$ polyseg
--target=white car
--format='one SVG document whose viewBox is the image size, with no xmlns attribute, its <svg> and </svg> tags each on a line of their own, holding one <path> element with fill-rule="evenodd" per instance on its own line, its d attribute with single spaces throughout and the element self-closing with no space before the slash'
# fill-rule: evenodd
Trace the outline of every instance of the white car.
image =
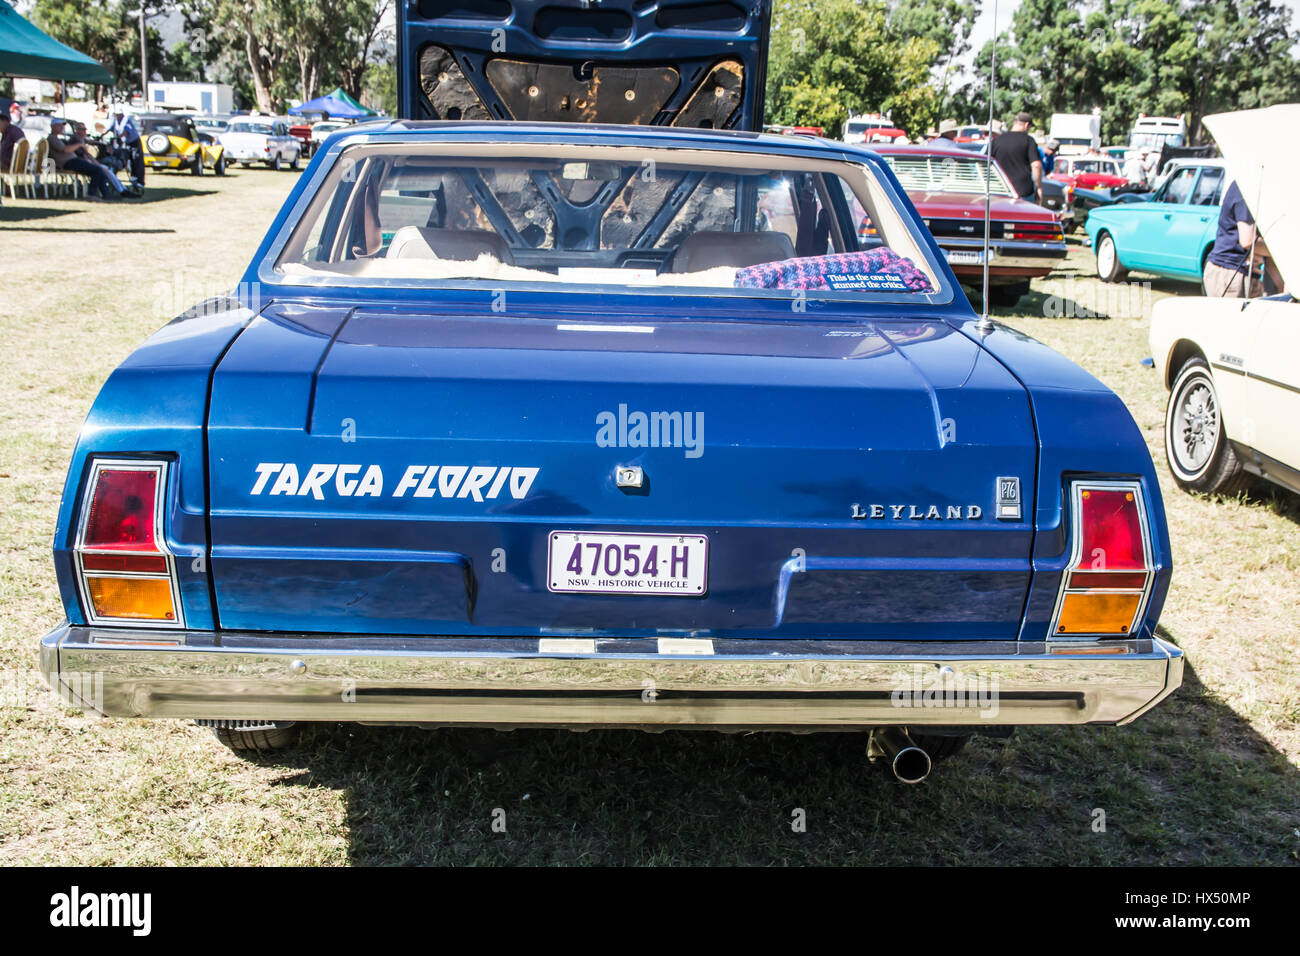
<svg viewBox="0 0 1300 956">
<path fill-rule="evenodd" d="M 335 131 L 353 125 L 350 121 L 324 120 L 312 124 L 310 138 L 313 148 L 316 148 Z"/>
<path fill-rule="evenodd" d="M 1171 297 L 1155 304 L 1150 339 L 1156 369 L 1171 392 L 1165 419 L 1165 445 L 1169 466 L 1177 483 L 1186 490 L 1232 495 L 1242 491 L 1256 474 L 1300 494 L 1300 304 L 1289 293 L 1249 299 Z M 1295 198 L 1291 166 L 1300 140 L 1300 105 L 1292 104 L 1206 117 L 1204 121 L 1224 150 L 1229 175 L 1235 179 L 1288 289 L 1300 288 L 1300 237 L 1294 221 L 1300 214 Z"/>
<path fill-rule="evenodd" d="M 257 163 L 263 163 L 276 170 L 280 170 L 284 165 L 293 170 L 298 169 L 301 146 L 300 141 L 290 134 L 287 122 L 279 118 L 263 116 L 233 118 L 227 131 L 221 134 L 221 143 L 225 147 L 229 160 L 247 166 Z"/>
</svg>

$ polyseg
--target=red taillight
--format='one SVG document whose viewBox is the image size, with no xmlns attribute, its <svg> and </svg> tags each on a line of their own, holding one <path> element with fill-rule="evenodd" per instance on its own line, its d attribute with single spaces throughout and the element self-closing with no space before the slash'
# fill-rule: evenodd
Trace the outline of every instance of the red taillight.
<svg viewBox="0 0 1300 956">
<path fill-rule="evenodd" d="M 1063 573 L 1062 585 L 1051 629 L 1054 636 L 1127 636 L 1136 628 L 1154 575 L 1148 526 L 1141 487 L 1136 481 L 1076 482 L 1070 489 L 1073 549 L 1070 563 Z"/>
<path fill-rule="evenodd" d="M 1079 491 L 1079 503 L 1081 542 L 1085 566 L 1097 570 L 1122 570 L 1145 569 L 1146 563 L 1141 518 L 1136 500 L 1136 491 L 1127 489 L 1107 489 L 1083 487 Z"/>
<path fill-rule="evenodd" d="M 1063 241 L 1063 235 L 1059 224 L 1054 221 L 1051 223 L 1009 222 L 1005 224 L 1005 237 L 1013 240 L 1036 241 Z"/>
<path fill-rule="evenodd" d="M 125 550 L 156 551 L 154 522 L 159 473 L 153 469 L 105 467 L 98 470 L 92 491 L 82 546 L 89 550 Z"/>
<path fill-rule="evenodd" d="M 128 623 L 172 627 L 183 626 L 174 560 L 165 543 L 162 525 L 163 497 L 166 487 L 167 463 L 159 461 L 98 460 L 93 463 L 88 480 L 75 549 L 81 595 L 89 624 Z"/>
</svg>

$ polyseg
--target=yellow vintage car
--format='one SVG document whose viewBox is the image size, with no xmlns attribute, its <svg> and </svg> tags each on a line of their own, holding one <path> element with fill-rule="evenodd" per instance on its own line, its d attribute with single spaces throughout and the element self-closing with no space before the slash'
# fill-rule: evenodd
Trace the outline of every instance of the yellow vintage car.
<svg viewBox="0 0 1300 956">
<path fill-rule="evenodd" d="M 211 136 L 197 132 L 191 117 L 166 113 L 137 115 L 136 120 L 140 133 L 145 165 L 149 169 L 189 170 L 193 175 L 202 175 L 210 170 L 217 175 L 225 175 L 226 157 L 224 147 Z"/>
</svg>

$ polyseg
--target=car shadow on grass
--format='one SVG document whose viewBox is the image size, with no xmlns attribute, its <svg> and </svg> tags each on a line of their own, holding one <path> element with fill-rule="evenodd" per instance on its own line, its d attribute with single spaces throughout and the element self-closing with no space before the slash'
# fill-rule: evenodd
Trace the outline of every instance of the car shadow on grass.
<svg viewBox="0 0 1300 956">
<path fill-rule="evenodd" d="M 413 728 L 318 724 L 276 762 L 301 772 L 284 774 L 279 785 L 326 786 L 345 794 L 350 861 L 357 864 L 1106 864 L 1293 864 L 1300 860 L 1300 773 L 1240 715 L 1206 689 L 1189 666 L 1179 693 L 1127 727 L 1021 728 L 1008 740 L 977 739 L 918 786 L 905 786 L 866 761 L 864 733 L 726 735 L 708 732 L 422 730 Z"/>
</svg>

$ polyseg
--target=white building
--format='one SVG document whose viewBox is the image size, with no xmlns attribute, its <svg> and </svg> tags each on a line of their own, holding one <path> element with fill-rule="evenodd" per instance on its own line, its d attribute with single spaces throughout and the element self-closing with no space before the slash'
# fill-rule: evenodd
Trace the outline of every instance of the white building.
<svg viewBox="0 0 1300 956">
<path fill-rule="evenodd" d="M 147 101 L 142 107 L 147 110 L 155 110 L 165 108 L 182 108 L 204 113 L 227 113 L 233 110 L 233 88 L 221 83 L 170 81 L 150 81 L 147 85 Z"/>
</svg>

